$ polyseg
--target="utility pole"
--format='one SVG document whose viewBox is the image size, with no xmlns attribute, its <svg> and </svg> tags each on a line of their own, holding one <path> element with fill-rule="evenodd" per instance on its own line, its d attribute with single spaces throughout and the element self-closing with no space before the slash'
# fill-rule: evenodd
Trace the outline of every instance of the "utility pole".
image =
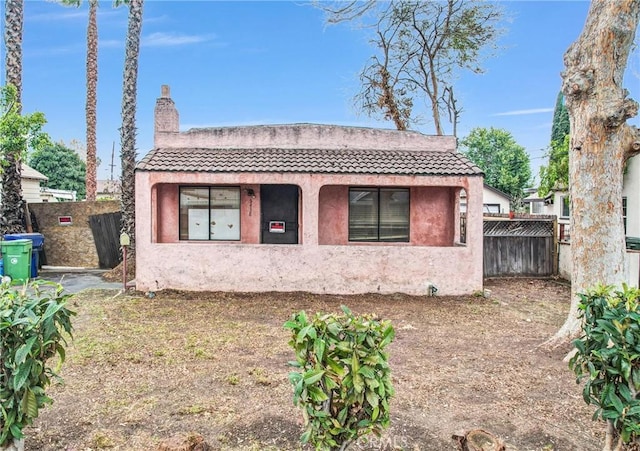
<svg viewBox="0 0 640 451">
<path fill-rule="evenodd" d="M 112 150 L 111 160 L 110 169 L 110 180 L 113 181 L 113 171 L 115 166 L 114 163 L 114 157 L 115 145 L 115 141 L 113 141 Z"/>
</svg>

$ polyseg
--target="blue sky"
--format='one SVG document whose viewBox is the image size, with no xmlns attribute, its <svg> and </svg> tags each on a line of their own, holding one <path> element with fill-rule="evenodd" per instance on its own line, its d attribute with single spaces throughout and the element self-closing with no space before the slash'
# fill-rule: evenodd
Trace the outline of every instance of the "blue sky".
<svg viewBox="0 0 640 451">
<path fill-rule="evenodd" d="M 137 142 L 139 160 L 153 147 L 153 109 L 162 84 L 169 84 L 180 115 L 181 128 L 304 122 L 394 128 L 392 123 L 369 118 L 357 112 L 351 100 L 358 91 L 358 74 L 372 53 L 366 32 L 346 25 L 325 26 L 322 12 L 301 2 L 275 1 L 145 1 L 138 85 Z M 486 71 L 483 75 L 462 74 L 454 86 L 463 110 L 457 134 L 462 138 L 474 127 L 494 127 L 506 129 L 530 154 L 533 171 L 536 175 L 549 139 L 554 105 L 560 86 L 564 52 L 581 32 L 589 5 L 588 1 L 522 1 L 500 2 L 510 17 L 497 56 L 484 62 Z M 87 3 L 78 8 L 64 7 L 55 2 L 26 0 L 23 51 L 23 111 L 43 111 L 48 119 L 46 130 L 55 141 L 85 141 L 85 74 Z M 112 147 L 115 142 L 115 178 L 119 177 L 119 136 L 122 82 L 127 15 L 126 7 L 112 8 L 112 2 L 101 2 L 99 12 L 98 156 L 102 160 L 97 178 L 109 179 Z M 625 84 L 634 98 L 640 99 L 640 53 L 636 50 L 630 61 Z M 434 133 L 428 122 L 415 128 L 425 134 Z"/>
</svg>

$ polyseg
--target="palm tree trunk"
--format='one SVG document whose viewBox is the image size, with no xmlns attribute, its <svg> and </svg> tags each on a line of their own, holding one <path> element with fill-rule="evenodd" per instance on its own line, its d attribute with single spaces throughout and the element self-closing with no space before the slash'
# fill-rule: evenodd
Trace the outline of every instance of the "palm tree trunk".
<svg viewBox="0 0 640 451">
<path fill-rule="evenodd" d="M 121 231 L 129 235 L 130 241 L 129 255 L 133 258 L 135 250 L 135 186 L 134 173 L 136 161 L 136 151 L 135 147 L 136 129 L 135 121 L 136 107 L 138 62 L 142 22 L 143 0 L 129 0 L 129 12 L 124 74 L 123 87 L 122 114 L 121 143 L 121 158 L 122 174 L 121 179 L 122 191 L 121 200 L 122 218 Z"/>
<path fill-rule="evenodd" d="M 98 53 L 97 0 L 89 0 L 89 17 L 87 31 L 87 59 L 86 66 L 87 88 L 86 111 L 86 144 L 87 148 L 86 163 L 86 201 L 96 201 L 96 195 L 97 186 L 96 174 L 97 170 L 96 157 L 97 150 L 96 127 L 97 92 L 98 70 Z"/>
<path fill-rule="evenodd" d="M 2 170 L 2 186 L 1 205 L 2 221 L 0 225 L 0 233 L 7 233 L 24 232 L 24 202 L 22 198 L 21 181 L 21 155 L 27 149 L 0 149 L 4 157 L 4 162 Z M 5 58 L 6 82 L 16 88 L 16 102 L 17 112 L 21 114 L 22 67 L 23 4 L 23 0 L 5 0 L 5 38 L 6 53 Z"/>
<path fill-rule="evenodd" d="M 16 89 L 16 103 L 21 104 L 22 80 L 22 47 L 23 25 L 23 10 L 24 0 L 5 0 L 5 36 L 4 36 L 6 48 L 5 62 L 6 76 L 6 83 L 14 85 Z M 18 106 L 18 113 L 21 113 L 21 106 Z"/>
</svg>

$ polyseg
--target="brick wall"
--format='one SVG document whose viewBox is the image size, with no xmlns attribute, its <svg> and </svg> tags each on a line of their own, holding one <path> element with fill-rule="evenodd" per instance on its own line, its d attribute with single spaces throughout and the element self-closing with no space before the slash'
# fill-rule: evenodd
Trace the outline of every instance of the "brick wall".
<svg viewBox="0 0 640 451">
<path fill-rule="evenodd" d="M 99 268 L 99 262 L 94 240 L 89 224 L 89 216 L 120 211 L 120 201 L 97 201 L 95 202 L 65 202 L 28 204 L 35 217 L 39 230 L 44 236 L 44 248 L 48 266 L 61 266 Z M 60 216 L 70 216 L 73 222 L 69 225 L 59 225 Z"/>
</svg>

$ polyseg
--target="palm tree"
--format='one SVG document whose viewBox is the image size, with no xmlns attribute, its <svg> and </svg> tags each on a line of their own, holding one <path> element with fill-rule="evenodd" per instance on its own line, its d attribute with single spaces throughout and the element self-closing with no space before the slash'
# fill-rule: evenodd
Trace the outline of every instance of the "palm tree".
<svg viewBox="0 0 640 451">
<path fill-rule="evenodd" d="M 97 15 L 98 0 L 88 0 L 89 6 L 89 13 L 87 31 L 86 77 L 86 86 L 87 88 L 86 97 L 86 173 L 85 185 L 86 185 L 86 201 L 95 201 L 97 188 L 96 173 L 97 166 L 96 161 L 97 146 L 96 127 L 97 93 L 98 71 L 98 38 Z M 83 0 L 61 0 L 63 5 L 79 7 Z"/>
<path fill-rule="evenodd" d="M 97 168 L 96 159 L 97 147 L 96 128 L 97 92 L 98 70 L 98 41 L 97 12 L 98 0 L 89 0 L 89 15 L 87 31 L 87 55 L 86 68 L 87 88 L 86 111 L 86 148 L 87 152 L 86 159 L 86 201 L 96 201 L 97 182 L 96 177 Z"/>
<path fill-rule="evenodd" d="M 3 155 L 1 208 L 2 218 L 0 225 L 0 234 L 24 232 L 25 228 L 24 202 L 22 198 L 21 179 L 21 160 L 22 154 L 26 149 L 11 151 L 0 149 Z M 17 114 L 21 114 L 22 70 L 22 47 L 23 25 L 23 12 L 24 0 L 5 0 L 5 32 L 4 37 L 6 49 L 5 57 L 6 83 L 12 85 L 16 88 L 15 98 Z"/>
<path fill-rule="evenodd" d="M 125 2 L 129 5 L 128 27 L 125 51 L 125 60 L 123 84 L 122 113 L 121 142 L 121 165 L 122 169 L 121 182 L 122 189 L 121 200 L 122 219 L 121 230 L 129 235 L 131 256 L 135 251 L 135 191 L 134 174 L 136 159 L 136 151 L 135 147 L 136 131 L 135 118 L 136 112 L 137 80 L 140 40 L 142 24 L 143 0 L 129 0 Z"/>
</svg>

